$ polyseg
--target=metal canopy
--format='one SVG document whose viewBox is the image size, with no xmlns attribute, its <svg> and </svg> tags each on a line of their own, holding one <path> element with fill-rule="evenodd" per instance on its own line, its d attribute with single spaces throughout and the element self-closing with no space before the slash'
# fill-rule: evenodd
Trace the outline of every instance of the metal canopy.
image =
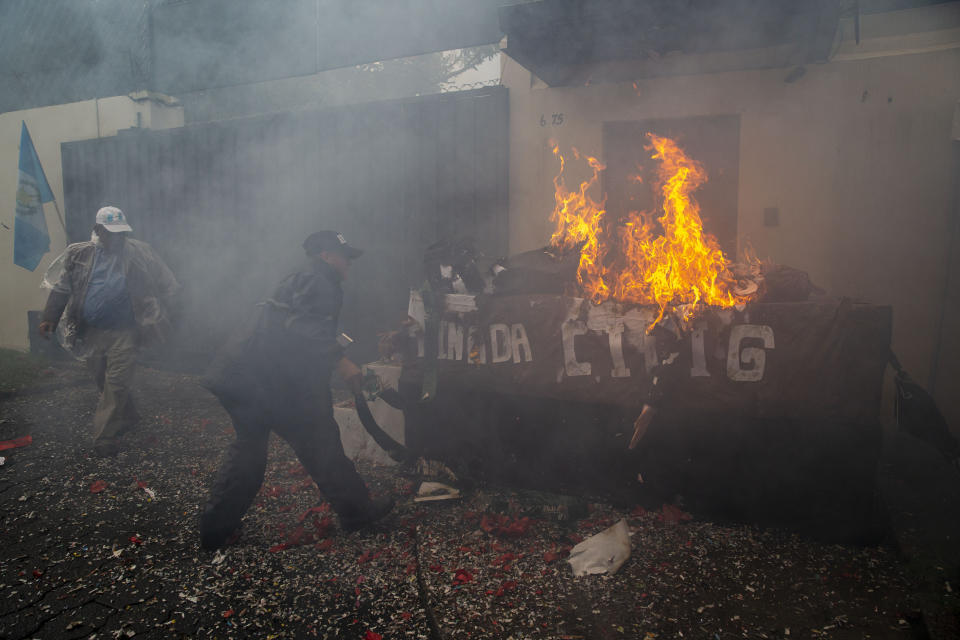
<svg viewBox="0 0 960 640">
<path fill-rule="evenodd" d="M 663 58 L 672 54 L 729 54 L 746 51 L 779 48 L 781 53 L 766 60 L 764 66 L 781 66 L 827 60 L 841 13 L 841 0 L 685 0 L 541 0 L 534 2 L 500 8 L 500 25 L 508 38 L 507 53 L 550 85 L 567 85 L 582 82 L 585 68 L 631 61 L 642 62 L 640 74 L 635 66 L 622 78 L 605 78 L 611 80 L 672 73 Z M 704 71 L 717 70 L 707 61 Z M 728 66 L 733 56 L 725 57 Z"/>
<path fill-rule="evenodd" d="M 504 0 L 288 0 L 277 2 L 251 0 L 1 0 L 0 13 L 0 112 L 106 97 L 147 89 L 174 95 L 211 88 L 305 75 L 340 67 L 499 42 L 501 38 L 496 9 Z"/>
<path fill-rule="evenodd" d="M 245 0 L 198 0 L 158 5 L 153 12 L 153 31 L 155 58 L 155 89 L 173 95 L 207 88 L 241 84 L 314 73 L 349 66 L 452 49 L 495 43 L 502 38 L 496 11 L 502 0 L 291 0 L 280 3 Z"/>
</svg>

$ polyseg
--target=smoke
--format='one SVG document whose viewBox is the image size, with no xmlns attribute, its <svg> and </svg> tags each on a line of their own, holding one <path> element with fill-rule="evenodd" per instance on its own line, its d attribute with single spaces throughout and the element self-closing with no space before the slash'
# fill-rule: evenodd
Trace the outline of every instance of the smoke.
<svg viewBox="0 0 960 640">
<path fill-rule="evenodd" d="M 87 232 L 98 206 L 114 203 L 128 213 L 136 236 L 155 245 L 184 285 L 180 332 L 167 355 L 188 368 L 198 368 L 282 278 L 304 260 L 300 242 L 313 230 L 336 229 L 364 251 L 348 281 L 341 326 L 358 341 L 357 360 L 373 359 L 377 333 L 397 325 L 406 315 L 407 289 L 422 282 L 422 249 L 441 239 L 473 234 L 481 251 L 494 256 L 506 250 L 507 183 L 517 175 L 521 189 L 549 188 L 548 178 L 535 186 L 522 161 L 536 136 L 523 129 L 510 132 L 521 153 L 509 152 L 507 95 L 500 89 L 454 96 L 434 95 L 462 86 L 464 72 L 494 58 L 501 34 L 493 1 L 292 0 L 283 4 L 233 1 L 5 0 L 0 9 L 0 112 L 153 89 L 181 99 L 189 127 L 167 132 L 126 132 L 115 139 L 90 142 L 63 164 L 74 188 L 65 213 Z M 530 101 L 575 105 L 581 113 L 555 119 L 548 103 L 544 122 L 581 133 L 593 127 L 605 157 L 611 206 L 628 211 L 634 194 L 609 188 L 637 168 L 646 131 L 679 136 L 692 155 L 715 172 L 702 195 L 705 223 L 731 254 L 745 231 L 739 220 L 767 208 L 782 211 L 783 231 L 751 224 L 783 258 L 831 275 L 836 291 L 901 303 L 911 314 L 908 343 L 917 364 L 929 353 L 927 300 L 903 282 L 940 282 L 938 263 L 927 254 L 942 228 L 952 165 L 942 98 L 957 87 L 942 80 L 957 65 L 944 53 L 916 79 L 905 64 L 892 71 L 876 62 L 826 70 L 816 67 L 837 50 L 836 21 L 851 12 L 851 3 L 743 2 L 619 2 L 528 3 L 506 10 L 510 54 L 557 89 L 533 95 Z M 549 6 L 582 12 L 581 20 L 543 21 L 535 12 Z M 718 79 L 709 73 L 766 69 L 761 81 Z M 896 0 L 860 1 L 861 12 L 919 4 Z M 579 100 L 569 88 L 620 82 Z M 604 104 L 622 88 L 633 101 L 621 108 Z M 548 210 L 513 210 L 517 216 L 547 220 Z M 519 100 L 516 113 L 537 108 Z M 925 225 L 927 234 L 902 233 Z"/>
</svg>

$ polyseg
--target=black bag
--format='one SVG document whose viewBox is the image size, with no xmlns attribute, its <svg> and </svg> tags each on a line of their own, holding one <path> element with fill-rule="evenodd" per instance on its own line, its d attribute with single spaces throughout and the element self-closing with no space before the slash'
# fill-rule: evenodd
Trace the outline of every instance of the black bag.
<svg viewBox="0 0 960 640">
<path fill-rule="evenodd" d="M 915 382 L 901 366 L 895 355 L 891 352 L 890 363 L 896 371 L 895 382 L 896 387 L 895 414 L 898 426 L 914 436 L 932 446 L 943 455 L 949 463 L 956 465 L 960 462 L 960 443 L 952 433 L 944 417 L 936 405 L 935 401 L 925 389 Z"/>
</svg>

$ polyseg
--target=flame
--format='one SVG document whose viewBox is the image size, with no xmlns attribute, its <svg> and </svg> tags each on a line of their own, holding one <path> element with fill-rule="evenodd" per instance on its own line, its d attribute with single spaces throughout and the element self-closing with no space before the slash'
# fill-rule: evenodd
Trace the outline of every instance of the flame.
<svg viewBox="0 0 960 640">
<path fill-rule="evenodd" d="M 680 308 L 684 318 L 689 319 L 700 305 L 728 307 L 748 301 L 748 297 L 736 295 L 731 291 L 736 282 L 729 270 L 730 264 L 713 236 L 704 232 L 699 205 L 692 194 L 708 180 L 702 165 L 685 154 L 673 139 L 648 133 L 650 145 L 646 148 L 659 163 L 656 184 L 662 214 L 655 219 L 651 212 L 630 212 L 614 232 L 608 233 L 605 228 L 605 197 L 598 203 L 589 195 L 605 166 L 594 158 L 586 158 L 594 174 L 574 191 L 567 190 L 563 181 L 565 162 L 557 144 L 553 143 L 553 152 L 560 160 L 560 172 L 555 179 L 555 207 L 550 219 L 556 224 L 550 245 L 566 252 L 580 246 L 578 280 L 586 297 L 598 304 L 608 299 L 637 304 L 656 304 L 660 310 L 658 322 L 669 308 Z"/>
<path fill-rule="evenodd" d="M 550 219 L 557 225 L 551 240 L 551 246 L 565 251 L 580 248 L 580 258 L 578 270 L 578 281 L 591 300 L 599 304 L 611 295 L 605 280 L 604 263 L 608 249 L 603 242 L 603 221 L 606 215 L 605 198 L 597 204 L 587 192 L 598 182 L 600 173 L 606 167 L 594 157 L 585 158 L 593 171 L 592 177 L 581 183 L 578 190 L 570 191 L 565 188 L 563 180 L 565 162 L 556 143 L 551 141 L 553 153 L 560 159 L 560 171 L 554 179 L 555 191 L 555 207 Z M 575 148 L 572 153 L 579 159 L 579 153 Z"/>
</svg>

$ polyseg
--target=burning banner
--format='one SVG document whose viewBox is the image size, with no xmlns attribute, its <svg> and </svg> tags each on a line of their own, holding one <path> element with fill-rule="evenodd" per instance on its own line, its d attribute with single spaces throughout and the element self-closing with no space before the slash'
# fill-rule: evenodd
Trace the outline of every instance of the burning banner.
<svg viewBox="0 0 960 640">
<path fill-rule="evenodd" d="M 574 485 L 625 495 L 677 491 L 707 507 L 780 517 L 784 496 L 809 495 L 808 506 L 829 492 L 854 530 L 862 524 L 860 506 L 871 504 L 879 439 L 878 414 L 892 328 L 892 308 L 825 297 L 802 271 L 768 263 L 731 261 L 704 227 L 694 195 L 707 179 L 702 166 L 666 137 L 648 135 L 654 163 L 654 205 L 646 211 L 610 213 L 597 193 L 604 164 L 587 156 L 588 179 L 569 189 L 563 182 L 568 160 L 553 146 L 561 171 L 554 181 L 553 233 L 548 246 L 495 262 L 485 276 L 469 243 L 458 241 L 433 244 L 425 258 L 426 283 L 410 295 L 407 324 L 381 340 L 381 355 L 399 354 L 403 364 L 396 393 L 403 402 L 407 444 L 457 468 L 552 488 Z M 799 512 L 792 505 L 785 517 L 796 518 Z"/>
<path fill-rule="evenodd" d="M 635 407 L 681 405 L 692 410 L 762 416 L 826 416 L 869 423 L 878 412 L 880 384 L 889 349 L 891 318 L 890 308 L 810 296 L 820 292 L 802 271 L 752 260 L 747 264 L 731 262 L 703 225 L 694 193 L 707 181 L 706 171 L 671 139 L 649 133 L 649 150 L 657 163 L 654 210 L 611 215 L 593 195 L 605 166 L 594 157 L 584 157 L 592 175 L 572 190 L 563 183 L 567 162 L 555 143 L 552 148 L 561 166 L 555 185 L 554 231 L 547 247 L 495 263 L 485 280 L 464 243 L 437 244 L 428 251 L 427 283 L 410 297 L 407 343 L 394 350 L 404 352 L 404 379 L 424 381 L 422 399 L 435 397 L 437 379 L 450 388 Z"/>
</svg>

